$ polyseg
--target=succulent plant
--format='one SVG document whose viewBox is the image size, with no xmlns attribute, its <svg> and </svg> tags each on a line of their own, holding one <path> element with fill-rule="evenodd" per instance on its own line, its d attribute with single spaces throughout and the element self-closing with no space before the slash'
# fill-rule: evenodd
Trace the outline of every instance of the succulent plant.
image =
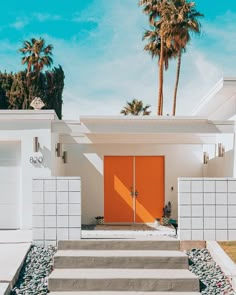
<svg viewBox="0 0 236 295">
<path fill-rule="evenodd" d="M 163 217 L 168 217 L 168 219 L 171 215 L 172 206 L 171 208 L 171 202 L 168 202 L 163 209 Z"/>
</svg>

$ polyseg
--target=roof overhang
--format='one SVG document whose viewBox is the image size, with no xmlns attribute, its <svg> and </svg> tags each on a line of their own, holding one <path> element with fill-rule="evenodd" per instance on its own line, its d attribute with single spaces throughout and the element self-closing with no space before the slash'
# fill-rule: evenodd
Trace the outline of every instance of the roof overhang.
<svg viewBox="0 0 236 295">
<path fill-rule="evenodd" d="M 222 78 L 211 90 L 201 101 L 199 105 L 193 110 L 192 115 L 197 116 L 204 116 L 209 119 L 216 120 L 214 119 L 221 120 L 226 120 L 230 118 L 236 114 L 236 78 Z"/>
<path fill-rule="evenodd" d="M 99 117 L 81 117 L 80 120 L 81 124 L 88 130 L 84 133 L 109 133 L 140 134 L 144 133 L 146 134 L 169 133 L 229 133 L 234 132 L 234 121 L 213 121 L 203 117 L 181 117 L 165 116 L 157 117 L 139 116 L 141 117 L 135 116 L 125 117 L 121 116 L 107 117 Z"/>
<path fill-rule="evenodd" d="M 97 144 L 108 143 L 113 144 L 120 143 L 137 144 L 135 143 L 182 144 L 215 144 L 217 135 L 222 134 L 234 134 L 234 121 L 211 121 L 205 118 L 199 117 L 142 117 L 131 117 L 115 116 L 109 117 L 99 116 L 85 117 L 80 117 L 80 121 L 65 121 L 55 122 L 53 125 L 53 132 L 60 133 L 60 138 L 63 143 L 90 143 Z"/>
</svg>

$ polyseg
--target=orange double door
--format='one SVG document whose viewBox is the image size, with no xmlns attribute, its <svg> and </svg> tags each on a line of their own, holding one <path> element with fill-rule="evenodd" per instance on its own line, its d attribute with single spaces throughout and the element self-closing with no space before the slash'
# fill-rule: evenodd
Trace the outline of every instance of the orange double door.
<svg viewBox="0 0 236 295">
<path fill-rule="evenodd" d="M 160 156 L 104 156 L 104 221 L 107 223 L 145 223 L 154 222 L 156 218 L 160 218 L 162 215 L 162 209 L 164 206 L 164 157 Z"/>
</svg>

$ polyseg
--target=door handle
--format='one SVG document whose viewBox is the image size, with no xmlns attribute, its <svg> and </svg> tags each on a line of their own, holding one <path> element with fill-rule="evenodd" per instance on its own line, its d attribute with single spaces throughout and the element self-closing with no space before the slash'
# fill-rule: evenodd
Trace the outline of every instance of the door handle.
<svg viewBox="0 0 236 295">
<path fill-rule="evenodd" d="M 130 194 L 132 198 L 134 196 L 133 187 L 130 188 Z"/>
<path fill-rule="evenodd" d="M 134 196 L 137 197 L 138 196 L 138 192 L 136 189 L 134 193 L 133 188 L 132 186 L 130 189 L 130 194 L 133 198 Z"/>
</svg>

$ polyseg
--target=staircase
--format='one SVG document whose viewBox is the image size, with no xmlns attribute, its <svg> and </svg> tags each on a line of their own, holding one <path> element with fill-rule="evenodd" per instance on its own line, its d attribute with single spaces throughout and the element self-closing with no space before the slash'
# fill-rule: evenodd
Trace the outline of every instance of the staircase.
<svg viewBox="0 0 236 295">
<path fill-rule="evenodd" d="M 199 281 L 197 277 L 188 270 L 188 259 L 186 255 L 179 251 L 179 241 L 135 240 L 83 240 L 79 241 L 60 241 L 58 245 L 58 250 L 54 258 L 54 269 L 49 278 L 49 289 L 51 295 L 120 295 L 132 295 L 136 294 L 145 295 L 199 295 Z"/>
</svg>

